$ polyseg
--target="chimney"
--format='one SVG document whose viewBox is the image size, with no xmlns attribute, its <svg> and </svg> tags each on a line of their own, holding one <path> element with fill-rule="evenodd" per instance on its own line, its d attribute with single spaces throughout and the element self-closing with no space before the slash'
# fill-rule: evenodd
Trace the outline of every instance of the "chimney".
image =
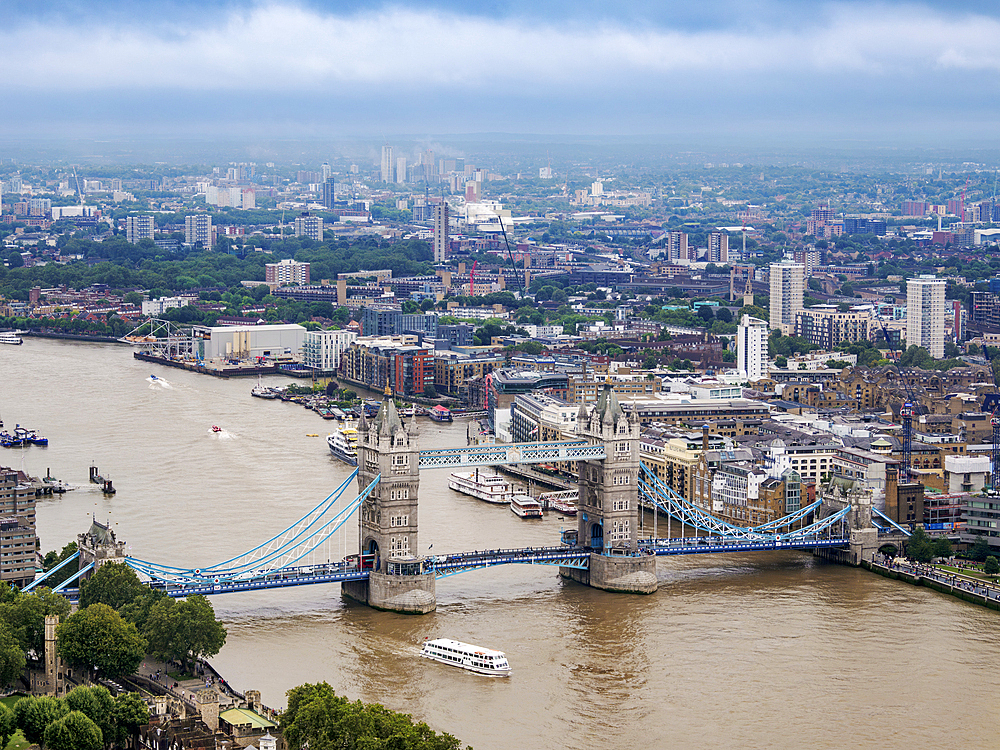
<svg viewBox="0 0 1000 750">
<path fill-rule="evenodd" d="M 702 426 L 702 450 L 707 451 L 709 447 L 709 426 L 707 423 Z"/>
</svg>

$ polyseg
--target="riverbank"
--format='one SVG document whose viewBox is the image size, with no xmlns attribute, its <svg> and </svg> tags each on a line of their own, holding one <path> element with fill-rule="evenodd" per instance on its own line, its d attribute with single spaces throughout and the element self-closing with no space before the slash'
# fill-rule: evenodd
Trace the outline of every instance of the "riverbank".
<svg viewBox="0 0 1000 750">
<path fill-rule="evenodd" d="M 1000 611 L 1000 588 L 994 585 L 988 585 L 977 579 L 957 574 L 947 574 L 932 566 L 890 562 L 886 564 L 875 562 L 862 562 L 862 566 L 885 577 L 910 583 L 916 586 L 924 586 L 945 594 L 991 609 Z"/>
<path fill-rule="evenodd" d="M 112 337 L 87 334 L 73 334 L 49 331 L 29 329 L 21 332 L 21 335 L 37 338 L 59 339 L 88 342 L 105 343 L 112 343 L 130 345 L 128 342 L 123 342 L 116 338 Z"/>
</svg>

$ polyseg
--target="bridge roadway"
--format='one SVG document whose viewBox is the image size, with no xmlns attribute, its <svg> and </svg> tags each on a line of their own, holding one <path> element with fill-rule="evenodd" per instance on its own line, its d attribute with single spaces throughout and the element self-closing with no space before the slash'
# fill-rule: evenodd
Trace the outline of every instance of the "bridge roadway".
<svg viewBox="0 0 1000 750">
<path fill-rule="evenodd" d="M 197 594 L 211 595 L 320 584 L 366 580 L 370 571 L 359 569 L 356 562 L 341 562 L 285 568 L 230 577 L 186 583 L 152 581 L 148 584 L 174 598 Z M 590 549 L 575 546 L 559 545 L 554 546 L 488 550 L 431 556 L 427 557 L 428 571 L 433 571 L 438 579 L 474 570 L 509 564 L 550 565 L 583 569 L 589 567 Z M 707 536 L 699 537 L 640 540 L 639 554 L 653 554 L 660 556 L 783 550 L 808 550 L 818 548 L 843 547 L 848 543 L 848 539 L 836 537 L 776 540 L 768 539 L 725 538 Z M 79 588 L 60 591 L 71 601 L 79 601 Z"/>
</svg>

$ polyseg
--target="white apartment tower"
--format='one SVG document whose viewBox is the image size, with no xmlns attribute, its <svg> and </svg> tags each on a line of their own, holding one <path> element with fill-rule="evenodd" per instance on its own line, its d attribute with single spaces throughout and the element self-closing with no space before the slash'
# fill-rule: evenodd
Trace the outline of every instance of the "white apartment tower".
<svg viewBox="0 0 1000 750">
<path fill-rule="evenodd" d="M 324 229 L 323 224 L 323 218 L 306 213 L 294 219 L 294 233 L 296 237 L 301 236 L 305 236 L 318 242 L 322 242 Z"/>
<path fill-rule="evenodd" d="M 767 363 L 769 351 L 768 342 L 769 326 L 768 322 L 753 317 L 749 315 L 744 315 L 739 322 L 737 342 L 737 368 L 739 375 L 752 382 L 767 377 Z"/>
<path fill-rule="evenodd" d="M 394 169 L 395 165 L 393 157 L 393 150 L 391 146 L 387 144 L 382 147 L 380 171 L 381 181 L 387 183 L 394 182 Z"/>
<path fill-rule="evenodd" d="M 432 215 L 433 221 L 433 234 L 434 263 L 445 263 L 449 242 L 449 206 L 446 201 L 434 206 Z"/>
<path fill-rule="evenodd" d="M 407 157 L 398 157 L 396 160 L 396 184 L 405 184 L 407 181 Z"/>
<path fill-rule="evenodd" d="M 154 240 L 155 219 L 150 215 L 126 216 L 126 238 L 129 243 L 137 243 L 143 239 Z"/>
<path fill-rule="evenodd" d="M 670 261 L 681 260 L 686 260 L 689 258 L 688 243 L 688 237 L 687 233 L 678 231 L 670 231 L 667 235 L 666 245 L 667 249 L 667 256 Z"/>
<path fill-rule="evenodd" d="M 310 264 L 297 262 L 292 259 L 283 259 L 277 263 L 271 264 L 265 264 L 265 283 L 278 285 L 297 284 L 303 286 L 310 284 Z"/>
<path fill-rule="evenodd" d="M 945 294 L 946 281 L 930 275 L 924 275 L 917 278 L 909 279 L 907 283 L 907 346 L 914 345 L 926 348 L 932 357 L 940 359 L 944 357 Z"/>
<path fill-rule="evenodd" d="M 803 300 L 805 280 L 805 269 L 804 265 L 787 260 L 770 264 L 770 328 L 780 329 L 783 334 L 794 334 L 797 313 L 803 309 Z"/>
<path fill-rule="evenodd" d="M 213 244 L 212 239 L 212 217 L 208 214 L 194 214 L 185 217 L 185 244 L 193 246 L 197 243 L 200 242 L 204 248 L 211 248 Z"/>
<path fill-rule="evenodd" d="M 728 264 L 728 235 L 724 232 L 711 232 L 708 237 L 708 249 L 706 262 Z"/>
</svg>

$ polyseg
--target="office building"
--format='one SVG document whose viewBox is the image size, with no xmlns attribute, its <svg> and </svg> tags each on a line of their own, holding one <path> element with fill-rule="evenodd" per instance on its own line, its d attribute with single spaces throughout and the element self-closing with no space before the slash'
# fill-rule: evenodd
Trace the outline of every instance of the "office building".
<svg viewBox="0 0 1000 750">
<path fill-rule="evenodd" d="M 381 181 L 386 183 L 393 182 L 395 164 L 393 158 L 393 150 L 391 146 L 387 144 L 382 146 L 380 173 Z"/>
<path fill-rule="evenodd" d="M 212 217 L 208 214 L 197 214 L 185 216 L 185 244 L 193 246 L 200 242 L 203 248 L 209 248 L 213 246 L 213 240 Z"/>
<path fill-rule="evenodd" d="M 449 247 L 449 206 L 446 201 L 433 206 L 432 216 L 433 220 L 433 237 L 434 263 L 442 263 L 446 261 Z"/>
<path fill-rule="evenodd" d="M 804 280 L 805 266 L 784 259 L 779 263 L 771 263 L 770 268 L 770 316 L 769 324 L 772 329 L 779 329 L 786 334 L 790 334 L 794 331 L 797 313 L 803 309 Z"/>
<path fill-rule="evenodd" d="M 737 342 L 737 368 L 741 377 L 745 377 L 752 382 L 766 377 L 768 372 L 767 363 L 769 351 L 768 342 L 769 327 L 767 322 L 744 314 L 739 322 Z"/>
<path fill-rule="evenodd" d="M 720 263 L 724 264 L 728 263 L 728 234 L 720 231 L 718 232 L 711 232 L 708 236 L 708 249 L 706 261 L 713 263 Z"/>
<path fill-rule="evenodd" d="M 265 264 L 265 283 L 279 285 L 296 284 L 300 286 L 307 286 L 310 282 L 310 264 L 297 262 L 291 259 L 283 259 L 277 263 Z"/>
<path fill-rule="evenodd" d="M 945 289 L 946 281 L 929 274 L 907 280 L 907 346 L 914 345 L 927 349 L 931 356 L 939 359 L 944 357 Z"/>
<path fill-rule="evenodd" d="M 308 213 L 304 213 L 300 216 L 295 218 L 294 223 L 294 233 L 296 237 L 304 236 L 319 242 L 323 241 L 323 220 L 321 217 L 313 216 Z"/>
<path fill-rule="evenodd" d="M 140 215 L 126 217 L 126 238 L 129 243 L 137 243 L 141 240 L 145 239 L 154 240 L 155 219 L 150 215 Z"/>
<path fill-rule="evenodd" d="M 328 176 L 324 181 L 322 187 L 322 202 L 325 209 L 332 210 L 335 206 L 335 178 L 332 176 Z"/>
</svg>

